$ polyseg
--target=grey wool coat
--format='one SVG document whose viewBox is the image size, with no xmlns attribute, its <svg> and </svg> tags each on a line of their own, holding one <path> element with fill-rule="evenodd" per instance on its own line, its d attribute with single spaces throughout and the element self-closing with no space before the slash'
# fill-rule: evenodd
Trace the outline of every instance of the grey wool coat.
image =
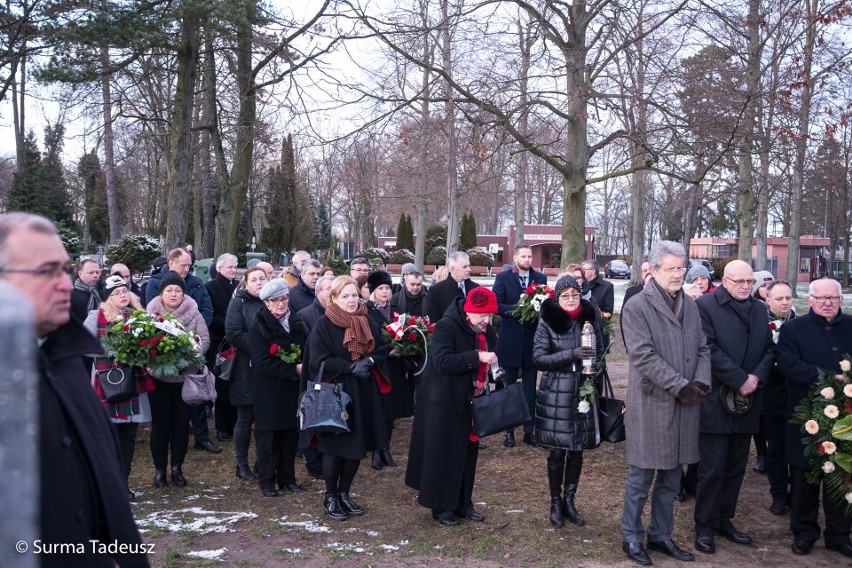
<svg viewBox="0 0 852 568">
<path fill-rule="evenodd" d="M 640 468 L 669 470 L 684 464 L 699 462 L 699 429 L 701 405 L 685 406 L 676 398 L 683 388 L 693 379 L 710 387 L 711 381 L 710 352 L 704 336 L 700 314 L 694 300 L 684 297 L 684 315 L 682 326 L 655 286 L 650 284 L 632 298 L 623 308 L 621 324 L 629 357 L 628 385 L 625 417 L 626 425 L 627 463 Z"/>
</svg>

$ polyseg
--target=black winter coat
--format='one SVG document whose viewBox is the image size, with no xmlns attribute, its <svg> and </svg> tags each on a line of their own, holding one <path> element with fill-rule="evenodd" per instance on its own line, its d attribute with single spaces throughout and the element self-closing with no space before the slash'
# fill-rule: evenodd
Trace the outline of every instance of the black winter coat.
<svg viewBox="0 0 852 568">
<path fill-rule="evenodd" d="M 311 305 L 315 299 L 315 291 L 310 289 L 305 285 L 303 280 L 299 278 L 296 284 L 289 289 L 290 301 L 290 309 L 294 314 Z"/>
<path fill-rule="evenodd" d="M 212 323 L 208 326 L 211 342 L 211 352 L 218 352 L 219 345 L 226 336 L 225 323 L 226 314 L 235 290 L 238 284 L 237 280 L 229 280 L 220 274 L 213 279 L 204 284 L 210 298 L 213 311 L 213 316 Z"/>
<path fill-rule="evenodd" d="M 49 334 L 39 351 L 40 390 L 38 399 L 39 409 L 40 461 L 41 539 L 44 543 L 84 545 L 85 554 L 77 555 L 46 554 L 41 557 L 41 566 L 114 566 L 113 557 L 92 554 L 91 538 L 106 544 L 118 543 L 138 547 L 142 541 L 132 514 L 121 464 L 118 437 L 89 381 L 90 371 L 84 367 L 81 354 L 102 353 L 100 342 L 73 318 L 70 322 Z M 123 554 L 116 558 L 120 566 L 146 567 L 150 565 L 146 554 Z"/>
<path fill-rule="evenodd" d="M 448 276 L 446 279 L 431 286 L 428 293 L 427 308 L 427 314 L 431 322 L 436 323 L 442 318 L 449 307 L 455 304 L 456 299 L 462 297 L 458 282 L 453 279 L 452 276 Z M 474 288 L 480 286 L 475 282 L 469 279 L 464 281 L 465 293 L 465 297 Z"/>
<path fill-rule="evenodd" d="M 536 369 L 543 371 L 536 398 L 535 421 L 536 436 L 541 446 L 551 449 L 562 449 L 570 451 L 580 451 L 598 446 L 593 408 L 586 413 L 579 412 L 578 405 L 580 401 L 579 390 L 586 378 L 581 374 L 582 361 L 573 358 L 573 349 L 582 345 L 582 328 L 586 321 L 592 323 L 597 339 L 596 352 L 601 353 L 601 336 L 596 311 L 589 301 L 581 300 L 581 313 L 575 321 L 558 304 L 556 298 L 548 298 L 542 303 L 539 321 L 534 340 L 532 362 Z"/>
<path fill-rule="evenodd" d="M 405 482 L 410 487 L 419 490 L 418 501 L 421 505 L 435 509 L 454 510 L 458 505 L 472 429 L 472 418 L 469 399 L 474 393 L 474 385 L 479 371 L 478 336 L 468 324 L 463 309 L 464 301 L 460 297 L 437 324 L 433 333 L 429 360 L 419 388 L 417 411 L 415 415 Z M 494 351 L 497 337 L 490 324 L 486 330 L 486 343 L 488 351 Z"/>
<path fill-rule="evenodd" d="M 589 283 L 589 288 L 599 309 L 603 312 L 607 312 L 611 314 L 614 312 L 614 288 L 613 284 L 605 280 L 599 275 Z"/>
<path fill-rule="evenodd" d="M 280 323 L 264 305 L 257 313 L 249 328 L 248 340 L 254 376 L 253 383 L 253 391 L 255 426 L 258 430 L 281 430 L 297 428 L 298 424 L 296 414 L 300 392 L 300 378 L 296 373 L 296 363 L 286 363 L 269 352 L 273 343 L 290 352 L 293 343 L 303 348 L 305 341 L 300 331 L 293 323 L 292 314 L 290 318 L 291 333 L 287 332 Z"/>
<path fill-rule="evenodd" d="M 762 399 L 761 414 L 768 416 L 776 416 L 781 417 L 785 416 L 787 403 L 787 387 L 786 382 L 779 369 L 777 343 L 775 347 L 776 358 L 775 362 L 763 390 Z M 770 321 L 776 319 L 769 310 L 767 305 Z M 792 310 L 789 319 L 795 318 L 795 312 Z M 789 322 L 789 320 L 782 325 L 782 326 Z"/>
<path fill-rule="evenodd" d="M 755 399 L 750 410 L 743 415 L 735 416 L 728 414 L 720 402 L 720 391 L 723 384 L 738 390 L 747 379 L 748 374 L 756 374 L 762 387 L 768 379 L 775 360 L 775 351 L 770 331 L 767 310 L 761 302 L 750 297 L 746 302 L 750 302 L 749 323 L 744 322 L 730 304 L 735 301 L 724 287 L 719 286 L 714 292 L 702 295 L 696 302 L 702 319 L 702 327 L 710 349 L 712 380 L 710 393 L 704 398 L 701 407 L 700 432 L 714 434 L 757 433 L 759 429 L 762 388 L 757 389 L 754 394 Z"/>
<path fill-rule="evenodd" d="M 518 299 L 522 292 L 519 279 L 518 270 L 500 272 L 496 278 L 492 289 L 497 299 L 498 307 L 498 312 L 501 317 L 498 343 L 496 351 L 501 367 L 528 368 L 532 367 L 532 354 L 533 340 L 536 330 L 536 322 L 526 322 L 522 323 L 510 313 L 517 307 Z M 531 269 L 528 273 L 528 286 L 536 284 L 542 285 L 547 283 L 547 277 L 542 273 Z"/>
<path fill-rule="evenodd" d="M 320 366 L 324 362 L 323 380 L 327 382 L 336 381 L 342 384 L 344 391 L 350 395 L 352 402 L 348 408 L 350 432 L 345 434 L 320 434 L 316 435 L 319 451 L 350 459 L 361 460 L 369 452 L 388 448 L 387 436 L 381 403 L 378 380 L 361 381 L 347 371 L 352 362 L 351 355 L 343 344 L 345 330 L 335 325 L 324 315 L 315 324 L 309 336 L 303 368 L 301 390 L 305 391 L 307 380 L 313 380 L 317 377 Z M 388 374 L 386 363 L 388 346 L 375 323 L 368 317 L 375 344 L 374 351 L 368 355 L 375 360 L 374 368 L 386 381 Z M 305 436 L 299 441 L 304 446 Z"/>
<path fill-rule="evenodd" d="M 387 422 L 400 418 L 408 417 L 414 415 L 413 400 L 413 394 L 402 365 L 402 360 L 398 357 L 388 355 L 387 359 L 388 379 L 391 385 L 391 391 L 381 395 L 383 411 Z M 368 316 L 376 323 L 380 330 L 392 320 L 385 318 L 384 313 L 376 307 L 372 302 L 368 302 Z"/>
<path fill-rule="evenodd" d="M 322 317 L 325 313 L 325 308 L 316 298 L 311 305 L 299 311 L 299 313 L 291 315 L 291 321 L 298 327 L 306 339 L 311 330 L 320 317 Z"/>
<path fill-rule="evenodd" d="M 253 402 L 253 371 L 248 338 L 248 330 L 258 311 L 265 306 L 262 301 L 245 290 L 238 290 L 228 308 L 225 325 L 228 342 L 237 349 L 230 389 L 230 403 L 235 406 L 251 406 Z"/>
<path fill-rule="evenodd" d="M 428 304 L 426 291 L 424 286 L 419 295 L 415 296 L 411 296 L 404 288 L 394 294 L 390 300 L 391 308 L 391 313 L 407 313 L 411 315 L 423 317 L 428 315 Z"/>
<path fill-rule="evenodd" d="M 790 418 L 795 408 L 807 394 L 809 387 L 817 381 L 820 373 L 835 374 L 840 372 L 840 362 L 845 354 L 852 354 L 852 316 L 840 313 L 830 322 L 810 310 L 808 314 L 796 318 L 782 325 L 776 352 L 778 360 L 779 369 L 787 384 L 787 400 L 786 417 Z M 793 424 L 787 422 L 785 434 L 785 459 L 788 464 L 805 469 L 811 469 L 809 459 L 805 457 L 801 439 L 806 436 L 801 425 Z"/>
<path fill-rule="evenodd" d="M 210 326 L 214 317 L 214 313 L 210 297 L 204 284 L 199 278 L 189 272 L 184 279 L 185 283 L 185 294 L 191 297 L 196 303 L 206 325 Z M 160 285 L 162 278 L 169 270 L 166 268 L 153 274 L 147 284 L 145 290 L 145 296 L 143 305 L 149 304 L 155 297 L 159 296 L 160 290 Z"/>
</svg>

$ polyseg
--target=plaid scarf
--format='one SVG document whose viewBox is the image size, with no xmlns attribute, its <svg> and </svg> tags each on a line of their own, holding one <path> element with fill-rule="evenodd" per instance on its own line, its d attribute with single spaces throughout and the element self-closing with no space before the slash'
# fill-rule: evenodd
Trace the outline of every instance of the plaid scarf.
<svg viewBox="0 0 852 568">
<path fill-rule="evenodd" d="M 326 315 L 334 325 L 345 330 L 343 345 L 349 352 L 353 361 L 358 361 L 373 351 L 375 347 L 375 342 L 366 316 L 367 312 L 366 306 L 359 302 L 356 311 L 352 313 L 347 312 L 332 302 L 330 302 L 326 310 Z"/>
<path fill-rule="evenodd" d="M 89 294 L 89 298 L 87 306 L 86 313 L 99 308 L 101 302 L 100 298 L 96 292 L 94 286 L 89 286 L 82 282 L 81 278 L 77 278 L 74 283 L 74 289 L 85 292 Z"/>
<path fill-rule="evenodd" d="M 107 402 L 97 372 L 121 366 L 115 362 L 114 357 L 98 357 L 94 364 L 95 371 L 92 382 L 95 391 L 101 400 L 108 414 L 112 418 L 122 420 L 128 420 L 131 416 L 139 414 L 140 409 L 138 396 L 125 401 L 119 402 Z M 154 390 L 155 386 L 153 379 L 144 368 L 134 367 L 133 371 L 136 379 L 136 389 L 139 394 Z M 107 320 L 102 309 L 98 309 L 97 319 L 98 337 L 103 337 L 107 327 L 113 323 Z"/>
</svg>

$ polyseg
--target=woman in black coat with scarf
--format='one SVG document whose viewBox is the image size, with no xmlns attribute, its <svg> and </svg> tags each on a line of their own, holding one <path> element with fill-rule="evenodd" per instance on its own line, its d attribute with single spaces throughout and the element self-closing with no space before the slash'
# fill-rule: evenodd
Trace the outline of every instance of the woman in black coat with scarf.
<svg viewBox="0 0 852 568">
<path fill-rule="evenodd" d="M 364 508 L 352 501 L 349 493 L 362 459 L 369 453 L 388 446 L 379 391 L 388 391 L 386 359 L 388 348 L 377 325 L 367 315 L 367 307 L 360 301 L 357 283 L 350 276 L 340 276 L 333 282 L 325 315 L 316 322 L 308 339 L 305 361 L 311 380 L 319 378 L 321 366 L 323 382 L 341 382 L 344 391 L 352 398 L 348 408 L 350 433 L 322 433 L 316 435 L 318 450 L 323 453 L 322 469 L 326 485 L 325 512 L 332 520 L 345 520 L 349 515 L 358 516 L 365 514 Z M 307 388 L 303 377 L 302 391 Z"/>
<path fill-rule="evenodd" d="M 260 293 L 260 298 L 266 306 L 259 310 L 249 329 L 248 339 L 254 375 L 253 390 L 256 441 L 259 473 L 259 485 L 264 496 L 271 497 L 277 496 L 276 481 L 279 489 L 297 493 L 303 492 L 303 488 L 295 482 L 295 458 L 299 434 L 296 414 L 300 390 L 299 377 L 302 366 L 297 356 L 294 362 L 286 362 L 275 353 L 292 354 L 297 346 L 300 350 L 305 343 L 297 326 L 293 325 L 289 304 L 289 288 L 285 279 L 275 278 L 264 285 Z"/>
<path fill-rule="evenodd" d="M 413 397 L 403 370 L 401 359 L 390 352 L 387 360 L 388 378 L 391 385 L 390 392 L 381 395 L 388 445 L 373 453 L 372 458 L 372 469 L 380 470 L 385 465 L 392 467 L 397 467 L 390 451 L 390 443 L 395 419 L 413 416 Z M 371 294 L 371 300 L 366 303 L 368 308 L 368 315 L 381 329 L 395 320 L 390 303 L 392 280 L 390 274 L 385 271 L 380 270 L 369 274 L 367 284 Z"/>
<path fill-rule="evenodd" d="M 572 524 L 584 525 L 585 521 L 575 508 L 574 499 L 583 463 L 583 450 L 598 446 L 593 407 L 594 396 L 581 400 L 580 390 L 586 378 L 581 373 L 583 359 L 594 357 L 603 351 L 597 311 L 590 302 L 581 299 L 582 287 L 574 277 L 565 275 L 555 284 L 555 295 L 541 303 L 540 318 L 533 343 L 533 364 L 542 374 L 536 400 L 535 430 L 540 447 L 550 450 L 547 462 L 551 502 L 550 521 L 554 526 L 563 527 L 566 515 Z M 582 329 L 586 322 L 592 323 L 596 338 L 596 347 L 582 347 Z"/>
<path fill-rule="evenodd" d="M 469 398 L 481 394 L 487 386 L 490 367 L 497 364 L 496 335 L 490 323 L 497 310 L 496 295 L 485 287 L 476 287 L 469 292 L 466 300 L 460 298 L 449 308 L 434 329 L 426 372 L 421 382 L 410 447 L 406 484 L 419 491 L 418 503 L 432 509 L 432 517 L 444 526 L 458 526 L 461 517 L 476 522 L 484 521 L 484 517 L 473 508 L 472 497 L 479 447 L 478 438 L 472 429 L 472 417 Z"/>
</svg>

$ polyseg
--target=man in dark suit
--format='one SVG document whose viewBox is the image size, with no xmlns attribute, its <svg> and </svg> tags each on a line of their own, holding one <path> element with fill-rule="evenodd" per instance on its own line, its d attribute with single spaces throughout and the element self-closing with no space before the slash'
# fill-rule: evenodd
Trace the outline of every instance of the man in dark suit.
<svg viewBox="0 0 852 568">
<path fill-rule="evenodd" d="M 811 282 L 808 295 L 809 313 L 791 320 L 781 326 L 777 349 L 778 369 L 787 382 L 785 458 L 790 465 L 791 497 L 791 515 L 790 524 L 794 539 L 792 550 L 795 554 L 804 555 L 810 552 L 815 541 L 820 537 L 819 506 L 821 485 L 826 526 L 824 537 L 826 548 L 837 551 L 847 557 L 852 557 L 852 544 L 850 540 L 851 520 L 845 516 L 846 503 L 838 504 L 830 497 L 825 483 L 814 485 L 808 483 L 806 477 L 811 467 L 809 460 L 805 455 L 800 426 L 789 422 L 793 411 L 807 394 L 810 386 L 818 380 L 820 372 L 835 374 L 841 373 L 840 363 L 844 354 L 852 353 L 852 317 L 841 312 L 843 298 L 839 282 L 827 278 Z"/>
<path fill-rule="evenodd" d="M 606 281 L 600 276 L 599 269 L 599 264 L 595 259 L 583 261 L 582 265 L 585 277 L 590 291 L 601 312 L 601 320 L 609 320 L 612 316 L 614 309 L 614 288 L 612 283 Z M 610 342 L 609 334 L 604 334 L 602 338 L 604 351 L 606 352 Z"/>
<path fill-rule="evenodd" d="M 219 256 L 215 264 L 217 275 L 204 284 L 210 298 L 213 311 L 213 320 L 209 327 L 210 339 L 210 347 L 207 353 L 207 363 L 210 370 L 214 370 L 216 357 L 220 350 L 227 347 L 223 342 L 225 338 L 225 318 L 229 304 L 239 283 L 237 277 L 237 257 L 229 253 L 225 253 Z M 236 409 L 230 402 L 230 382 L 222 380 L 217 377 L 216 382 L 217 399 L 215 403 L 215 423 L 217 432 L 216 436 L 219 441 L 231 441 L 237 417 Z"/>
<path fill-rule="evenodd" d="M 28 301 L 33 315 L 34 330 L 33 343 L 37 341 L 38 393 L 36 402 L 10 400 L 12 404 L 38 404 L 39 494 L 31 497 L 40 501 L 40 540 L 48 549 L 57 545 L 77 554 L 45 554 L 33 560 L 44 566 L 98 566 L 147 567 L 149 563 L 130 508 L 129 493 L 121 466 L 119 441 L 100 400 L 90 383 L 90 370 L 85 368 L 81 355 L 103 353 L 100 344 L 70 312 L 72 286 L 70 261 L 54 225 L 44 217 L 18 212 L 0 216 L 0 278 L 13 287 Z M 115 542 L 122 546 L 120 551 L 107 552 Z"/>
<path fill-rule="evenodd" d="M 756 389 L 767 380 L 774 363 L 774 346 L 765 305 L 750 295 L 754 279 L 751 266 L 739 259 L 726 264 L 721 288 L 696 300 L 702 319 L 702 327 L 710 349 L 712 379 L 711 390 L 701 407 L 698 482 L 694 515 L 696 536 L 695 549 L 705 553 L 715 553 L 714 532 L 737 544 L 751 544 L 752 538 L 736 529 L 732 523 L 748 457 L 751 435 L 758 431 L 760 416 L 760 392 Z"/>
<path fill-rule="evenodd" d="M 528 245 L 515 245 L 512 270 L 499 273 L 496 278 L 492 289 L 498 301 L 498 312 L 501 317 L 500 329 L 496 351 L 499 362 L 505 373 L 506 384 L 515 383 L 521 374 L 525 395 L 532 417 L 524 426 L 524 442 L 533 446 L 538 446 L 533 430 L 535 407 L 537 371 L 532 364 L 532 347 L 537 324 L 533 322 L 522 323 L 511 313 L 517 306 L 518 298 L 530 286 L 535 284 L 544 285 L 548 282 L 545 275 L 532 269 L 532 250 Z M 504 447 L 515 447 L 514 430 L 508 430 L 504 442 Z"/>
<path fill-rule="evenodd" d="M 480 285 L 470 279 L 470 263 L 468 254 L 459 250 L 448 254 L 448 264 L 449 276 L 444 280 L 430 287 L 428 295 L 428 316 L 431 322 L 436 323 L 441 319 L 449 306 L 455 304 L 456 297 L 466 297 L 470 290 Z"/>
</svg>

